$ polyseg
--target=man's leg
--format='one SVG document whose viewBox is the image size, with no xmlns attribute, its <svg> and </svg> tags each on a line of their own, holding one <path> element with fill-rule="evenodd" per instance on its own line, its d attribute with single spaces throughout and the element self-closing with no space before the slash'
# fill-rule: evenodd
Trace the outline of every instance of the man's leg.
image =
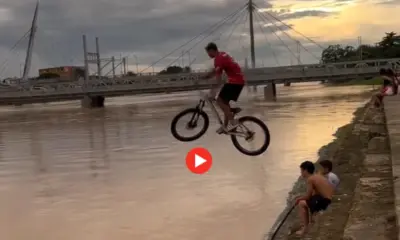
<svg viewBox="0 0 400 240">
<path fill-rule="evenodd" d="M 227 127 L 229 121 L 233 120 L 234 117 L 232 111 L 231 113 L 230 103 L 223 99 L 219 96 L 217 99 L 217 103 L 219 107 L 220 107 L 224 114 L 224 127 Z"/>
<path fill-rule="evenodd" d="M 303 225 L 301 229 L 295 233 L 298 235 L 303 235 L 307 232 L 309 224 L 310 217 L 309 216 L 309 208 L 306 201 L 302 200 L 303 201 L 300 201 L 298 205 L 299 209 L 299 215 Z"/>
<path fill-rule="evenodd" d="M 217 99 L 217 103 L 219 107 L 220 107 L 224 114 L 224 124 L 223 128 L 218 129 L 216 133 L 221 133 L 229 131 L 233 129 L 237 126 L 237 124 L 234 119 L 234 115 L 231 111 L 230 104 L 228 103 L 232 100 L 235 100 L 235 88 L 236 87 L 231 84 L 227 83 L 222 87 Z"/>
</svg>

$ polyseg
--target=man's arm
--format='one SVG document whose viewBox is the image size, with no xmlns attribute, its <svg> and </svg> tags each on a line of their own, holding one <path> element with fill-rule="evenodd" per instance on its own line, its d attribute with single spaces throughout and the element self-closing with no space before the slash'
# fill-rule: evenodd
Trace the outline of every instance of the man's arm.
<svg viewBox="0 0 400 240">
<path fill-rule="evenodd" d="M 312 196 L 314 188 L 312 181 L 312 179 L 308 179 L 307 182 L 307 191 L 305 195 L 298 198 L 297 201 L 297 202 L 301 200 L 309 200 Z"/>
<path fill-rule="evenodd" d="M 206 78 L 204 79 L 208 79 L 214 76 L 216 73 L 215 69 L 214 68 L 212 69 L 202 77 Z"/>
</svg>

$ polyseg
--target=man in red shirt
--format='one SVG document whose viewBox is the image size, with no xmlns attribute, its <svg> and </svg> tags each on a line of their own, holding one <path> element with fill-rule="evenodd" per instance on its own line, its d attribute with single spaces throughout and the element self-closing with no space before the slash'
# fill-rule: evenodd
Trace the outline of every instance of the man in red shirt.
<svg viewBox="0 0 400 240">
<path fill-rule="evenodd" d="M 206 78 L 209 78 L 215 75 L 220 88 L 223 83 L 223 85 L 221 89 L 217 98 L 217 103 L 224 113 L 225 117 L 224 122 L 224 126 L 217 130 L 217 133 L 221 134 L 222 133 L 231 131 L 235 129 L 238 125 L 238 121 L 234 119 L 234 115 L 231 111 L 230 105 L 230 101 L 237 101 L 245 83 L 244 77 L 240 67 L 238 63 L 230 56 L 227 53 L 219 51 L 215 43 L 209 43 L 205 48 L 206 51 L 210 58 L 214 58 L 214 68 L 211 72 L 206 75 Z M 228 78 L 227 84 L 222 82 L 222 74 L 224 71 Z M 211 90 L 212 96 L 210 97 L 215 97 L 216 89 Z"/>
</svg>

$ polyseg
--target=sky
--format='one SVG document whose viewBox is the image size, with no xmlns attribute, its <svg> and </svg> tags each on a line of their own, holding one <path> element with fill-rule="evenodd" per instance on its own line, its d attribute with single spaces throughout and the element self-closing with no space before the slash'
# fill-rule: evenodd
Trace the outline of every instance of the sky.
<svg viewBox="0 0 400 240">
<path fill-rule="evenodd" d="M 40 0 L 38 27 L 35 40 L 30 75 L 36 77 L 38 68 L 75 65 L 83 65 L 82 35 L 86 34 L 89 51 L 95 52 L 95 37 L 99 37 L 100 53 L 104 65 L 112 55 L 118 59 L 122 56 L 126 57 L 129 71 L 157 72 L 170 65 L 189 65 L 196 70 L 212 67 L 212 61 L 205 55 L 204 46 L 211 41 L 216 42 L 221 50 L 229 53 L 243 66 L 245 58 L 250 58 L 249 16 L 245 10 L 240 11 L 247 1 L 241 0 L 120 0 Z M 372 44 L 380 40 L 385 32 L 395 31 L 400 22 L 400 0 L 282 0 L 272 1 L 253 0 L 257 7 L 254 17 L 256 63 L 257 67 L 280 66 L 301 63 L 314 63 L 318 62 L 322 49 L 331 44 L 343 44 L 358 45 L 358 35 L 364 44 Z M 15 49 L 9 51 L 20 38 L 29 30 L 33 16 L 36 0 L 0 0 L 0 78 L 15 76 L 20 76 L 25 57 L 28 40 L 24 39 Z M 107 74 L 111 67 L 105 67 L 102 74 Z M 90 71 L 96 71 L 96 65 L 90 65 Z M 208 29 L 214 25 L 212 34 Z M 202 33 L 200 37 L 194 38 Z"/>
</svg>

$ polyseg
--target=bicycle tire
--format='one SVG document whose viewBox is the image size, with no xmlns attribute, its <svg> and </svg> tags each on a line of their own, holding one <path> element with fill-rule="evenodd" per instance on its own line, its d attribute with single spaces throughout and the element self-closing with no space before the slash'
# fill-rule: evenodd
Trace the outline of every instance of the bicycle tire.
<svg viewBox="0 0 400 240">
<path fill-rule="evenodd" d="M 203 111 L 196 108 L 189 108 L 177 114 L 173 119 L 171 123 L 171 132 L 174 137 L 178 140 L 184 142 L 188 142 L 193 141 L 198 139 L 204 135 L 208 129 L 209 125 L 209 118 L 207 114 Z M 185 137 L 179 134 L 176 128 L 177 127 L 177 123 L 181 117 L 182 117 L 188 114 L 199 114 L 199 117 L 202 117 L 204 120 L 204 124 L 200 132 L 197 134 L 193 136 L 189 137 Z"/>
<path fill-rule="evenodd" d="M 246 155 L 251 156 L 255 156 L 259 155 L 263 153 L 268 149 L 270 142 L 270 133 L 268 127 L 259 119 L 255 117 L 251 116 L 244 116 L 238 119 L 238 121 L 242 124 L 247 121 L 255 123 L 261 127 L 266 137 L 264 143 L 259 149 L 254 151 L 250 151 L 242 147 L 238 141 L 236 135 L 231 135 L 231 139 L 233 144 L 237 150 Z"/>
</svg>

